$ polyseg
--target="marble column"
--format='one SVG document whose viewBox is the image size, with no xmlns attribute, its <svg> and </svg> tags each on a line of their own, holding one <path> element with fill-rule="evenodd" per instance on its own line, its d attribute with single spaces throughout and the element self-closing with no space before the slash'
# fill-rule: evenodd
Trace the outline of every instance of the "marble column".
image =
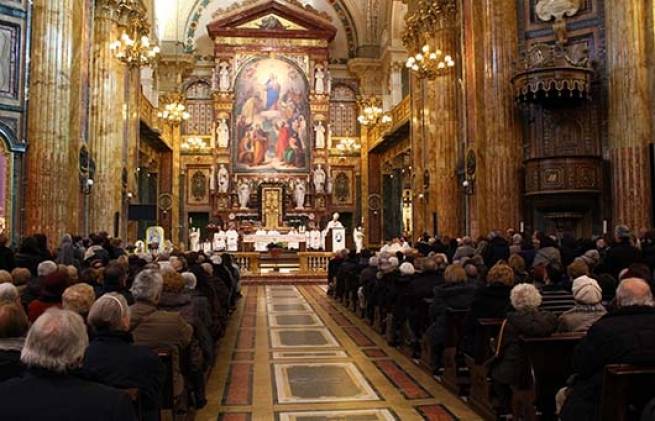
<svg viewBox="0 0 655 421">
<path fill-rule="evenodd" d="M 89 148 L 96 165 L 93 189 L 90 197 L 89 216 L 90 231 L 106 231 L 113 235 L 115 214 L 121 214 L 122 207 L 121 192 L 122 188 L 121 173 L 124 163 L 123 143 L 125 134 L 126 106 L 124 99 L 125 67 L 112 56 L 110 45 L 113 40 L 118 38 L 119 34 L 116 28 L 119 13 L 116 0 L 96 0 L 96 10 L 94 18 L 94 30 L 91 78 L 91 106 Z"/>
<path fill-rule="evenodd" d="M 36 0 L 33 5 L 32 22 L 32 41 L 30 91 L 28 131 L 29 145 L 26 160 L 27 188 L 25 202 L 26 234 L 39 232 L 45 233 L 53 245 L 65 232 L 77 232 L 77 219 L 70 213 L 76 211 L 78 188 L 72 188 L 67 181 L 76 179 L 77 173 L 74 163 L 76 158 L 71 156 L 71 82 L 74 35 L 73 30 L 74 14 L 73 5 L 76 0 Z"/>
<path fill-rule="evenodd" d="M 652 223 L 652 206 L 649 153 L 649 145 L 652 141 L 653 133 L 651 114 L 652 98 L 649 91 L 648 59 L 653 53 L 648 51 L 649 29 L 646 24 L 649 11 L 645 0 L 624 0 L 620 7 L 606 0 L 606 24 L 607 64 L 609 84 L 608 133 L 612 183 L 612 214 L 614 224 L 625 224 L 634 230 L 651 227 Z"/>
<path fill-rule="evenodd" d="M 515 63 L 518 58 L 518 43 L 517 2 L 513 0 L 484 0 L 479 8 L 474 9 L 482 14 L 480 20 L 482 24 L 482 49 L 481 54 L 482 64 L 476 71 L 482 73 L 482 105 L 478 111 L 482 116 L 483 125 L 478 127 L 483 136 L 478 138 L 477 151 L 478 172 L 476 176 L 475 199 L 477 220 L 473 223 L 479 230 L 479 234 L 484 235 L 494 229 L 504 230 L 509 227 L 518 228 L 522 201 L 520 185 L 522 154 L 522 140 L 518 110 L 514 102 L 511 84 Z"/>
<path fill-rule="evenodd" d="M 461 233 L 460 218 L 462 211 L 460 204 L 460 191 L 457 173 L 458 150 L 460 138 L 458 110 L 458 97 L 459 93 L 456 70 L 452 68 L 426 83 L 426 97 L 429 108 L 425 131 L 428 135 L 426 147 L 427 159 L 427 169 L 430 174 L 430 182 L 427 199 L 428 225 L 432 225 L 436 213 L 438 234 L 442 235 L 457 236 Z M 447 16 L 439 29 L 435 28 L 433 45 L 442 50 L 446 54 L 450 54 L 457 61 L 458 42 L 457 44 L 458 31 L 455 25 L 456 16 Z"/>
</svg>

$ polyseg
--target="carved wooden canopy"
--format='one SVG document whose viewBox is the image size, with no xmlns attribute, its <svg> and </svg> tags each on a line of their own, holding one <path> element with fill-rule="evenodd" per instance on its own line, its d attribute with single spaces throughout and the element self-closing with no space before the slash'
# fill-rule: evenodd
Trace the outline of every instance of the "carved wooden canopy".
<svg viewBox="0 0 655 421">
<path fill-rule="evenodd" d="M 207 27 L 209 35 L 213 39 L 220 37 L 245 37 L 307 39 L 321 39 L 329 42 L 333 40 L 336 35 L 336 29 L 330 22 L 328 16 L 319 15 L 314 10 L 281 0 L 256 0 L 245 4 L 241 7 L 230 10 L 218 15 L 216 20 Z"/>
<path fill-rule="evenodd" d="M 530 47 L 521 59 L 519 72 L 513 78 L 514 92 L 516 100 L 520 102 L 540 102 L 555 99 L 577 99 L 590 97 L 592 79 L 594 72 L 589 63 L 588 53 L 584 45 L 576 44 L 564 47 L 557 43 L 553 44 L 538 43 Z"/>
</svg>

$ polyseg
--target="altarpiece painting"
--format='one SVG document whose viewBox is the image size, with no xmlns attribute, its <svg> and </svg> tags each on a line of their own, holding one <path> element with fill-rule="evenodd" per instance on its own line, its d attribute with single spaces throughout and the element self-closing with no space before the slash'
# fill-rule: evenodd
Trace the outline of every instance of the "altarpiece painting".
<svg viewBox="0 0 655 421">
<path fill-rule="evenodd" d="M 297 66 L 283 59 L 273 58 L 260 58 L 245 64 L 236 79 L 233 130 L 233 138 L 232 159 L 234 172 L 245 173 L 280 172 L 308 172 L 311 144 L 309 133 L 309 107 L 307 82 L 304 74 Z"/>
</svg>

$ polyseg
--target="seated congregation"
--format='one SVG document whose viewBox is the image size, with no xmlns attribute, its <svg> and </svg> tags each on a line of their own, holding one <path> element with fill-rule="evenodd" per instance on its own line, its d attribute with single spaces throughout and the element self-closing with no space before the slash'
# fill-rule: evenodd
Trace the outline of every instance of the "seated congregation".
<svg viewBox="0 0 655 421">
<path fill-rule="evenodd" d="M 582 420 L 653 419 L 655 413 L 655 308 L 652 291 L 655 262 L 655 232 L 647 232 L 637 238 L 624 226 L 617 226 L 614 238 L 600 237 L 594 240 L 576 240 L 568 235 L 561 238 L 537 232 L 533 235 L 494 232 L 475 241 L 468 237 L 457 239 L 421 237 L 414 245 L 397 238 L 376 253 L 366 250 L 359 254 L 344 249 L 331 260 L 328 272 L 329 294 L 369 322 L 391 345 L 399 348 L 432 373 L 444 386 L 464 399 L 484 418 L 494 420 L 509 414 L 515 419 L 541 419 Z"/>
<path fill-rule="evenodd" d="M 0 239 L 0 383 L 0 404 L 3 418 L 29 420 L 52 419 L 83 420 L 160 420 L 163 411 L 185 416 L 206 405 L 205 382 L 215 359 L 215 345 L 222 337 L 229 318 L 240 295 L 240 273 L 229 254 L 207 256 L 201 253 L 127 254 L 119 240 L 110 240 L 105 232 L 82 239 L 66 235 L 54 254 L 49 251 L 46 237 L 39 235 L 25 238 L 15 255 L 5 244 L 6 238 Z"/>
</svg>

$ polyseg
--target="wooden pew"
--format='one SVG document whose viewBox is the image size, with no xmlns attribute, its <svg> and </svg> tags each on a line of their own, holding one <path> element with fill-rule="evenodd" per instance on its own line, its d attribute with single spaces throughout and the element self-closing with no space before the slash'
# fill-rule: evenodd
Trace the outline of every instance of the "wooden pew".
<svg viewBox="0 0 655 421">
<path fill-rule="evenodd" d="M 655 394 L 655 365 L 640 365 L 616 364 L 605 367 L 601 397 L 600 416 L 601 421 L 623 421 L 639 419 L 645 405 Z"/>
<path fill-rule="evenodd" d="M 522 388 L 513 398 L 513 412 L 531 412 L 535 417 L 538 412 L 541 420 L 556 420 L 555 409 L 555 396 L 558 390 L 565 385 L 568 378 L 573 373 L 572 356 L 575 348 L 579 342 L 585 335 L 583 332 L 566 334 L 555 334 L 549 337 L 541 338 L 520 338 L 521 348 L 527 358 L 530 372 L 526 373 L 529 389 Z"/>
<path fill-rule="evenodd" d="M 491 420 L 497 420 L 497 415 L 491 400 L 492 396 L 491 394 L 492 390 L 491 383 L 489 376 L 489 367 L 485 364 L 493 355 L 490 345 L 491 338 L 497 338 L 504 319 L 477 319 L 477 334 L 475 339 L 476 343 L 474 349 L 478 351 L 476 355 L 471 355 L 465 354 L 465 362 L 469 369 L 471 382 L 469 396 L 469 402 L 472 408 L 478 412 L 484 419 Z"/>
<path fill-rule="evenodd" d="M 465 319 L 469 311 L 468 309 L 453 309 L 449 308 L 446 313 L 446 325 L 448 330 L 442 358 L 442 364 L 444 368 L 443 380 L 444 386 L 459 396 L 467 394 L 470 383 L 468 373 L 464 373 L 462 365 L 458 363 L 458 353 L 460 340 L 463 333 L 463 328 Z"/>
<path fill-rule="evenodd" d="M 174 386 L 173 363 L 173 354 L 171 350 L 166 348 L 158 348 L 154 350 L 164 366 L 164 380 L 162 390 L 161 411 L 170 411 L 171 419 L 175 419 L 175 401 Z M 163 420 L 165 417 L 161 416 Z"/>
</svg>

